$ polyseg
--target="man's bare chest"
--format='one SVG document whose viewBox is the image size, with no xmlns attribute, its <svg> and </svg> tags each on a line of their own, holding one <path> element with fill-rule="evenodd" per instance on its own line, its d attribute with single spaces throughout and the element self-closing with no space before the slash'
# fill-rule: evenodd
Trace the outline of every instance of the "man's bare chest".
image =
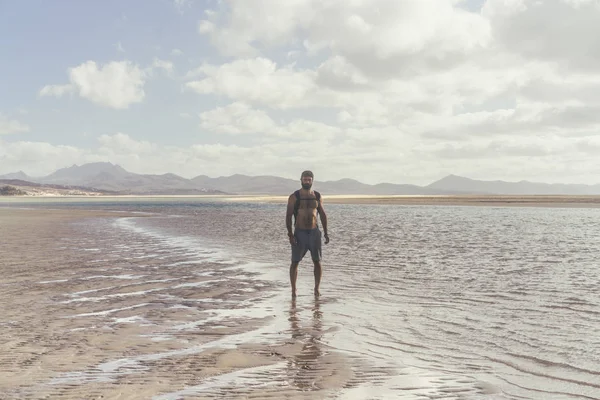
<svg viewBox="0 0 600 400">
<path fill-rule="evenodd" d="M 318 209 L 319 202 L 318 201 L 315 196 L 309 196 L 305 197 L 301 197 L 299 200 L 299 204 L 298 209 L 306 212 L 307 211 L 313 211 Z"/>
</svg>

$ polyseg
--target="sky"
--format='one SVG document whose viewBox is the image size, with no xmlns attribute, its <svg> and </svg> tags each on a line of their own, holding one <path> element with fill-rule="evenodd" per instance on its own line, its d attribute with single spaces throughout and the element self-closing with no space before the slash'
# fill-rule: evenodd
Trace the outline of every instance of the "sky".
<svg viewBox="0 0 600 400">
<path fill-rule="evenodd" d="M 475 179 L 600 184 L 600 0 L 114 0 L 92 1 L 0 0 L 0 175 L 21 170 L 31 176 L 44 176 L 64 167 L 102 161 L 117 164 L 131 172 L 156 174 L 173 173 L 183 176 L 274 175 L 298 180 L 302 171 L 311 168 L 317 181 L 351 178 L 371 185 L 379 182 L 427 184 L 452 173 Z"/>
</svg>

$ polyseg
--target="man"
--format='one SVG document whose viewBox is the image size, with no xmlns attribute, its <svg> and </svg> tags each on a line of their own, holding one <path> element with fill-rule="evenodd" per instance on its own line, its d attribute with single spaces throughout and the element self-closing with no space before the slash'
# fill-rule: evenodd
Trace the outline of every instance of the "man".
<svg viewBox="0 0 600 400">
<path fill-rule="evenodd" d="M 301 175 L 301 188 L 289 196 L 286 217 L 286 224 L 292 251 L 292 258 L 290 268 L 290 278 L 292 293 L 292 298 L 296 298 L 296 283 L 299 263 L 308 251 L 310 251 L 314 266 L 314 275 L 315 281 L 314 292 L 315 296 L 321 295 L 319 290 L 322 272 L 321 259 L 321 233 L 317 221 L 317 214 L 319 215 L 322 224 L 325 243 L 329 244 L 329 237 L 327 231 L 327 219 L 320 193 L 311 189 L 314 177 L 312 171 L 304 171 Z M 294 231 L 292 231 L 292 216 L 295 216 Z"/>
</svg>

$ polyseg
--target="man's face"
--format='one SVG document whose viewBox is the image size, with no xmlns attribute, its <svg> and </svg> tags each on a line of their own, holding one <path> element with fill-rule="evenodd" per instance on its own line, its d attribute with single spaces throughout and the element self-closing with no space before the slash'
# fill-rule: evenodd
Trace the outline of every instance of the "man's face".
<svg viewBox="0 0 600 400">
<path fill-rule="evenodd" d="M 309 176 L 305 176 L 301 178 L 301 180 L 302 188 L 308 190 L 312 187 L 313 179 L 313 178 Z"/>
</svg>

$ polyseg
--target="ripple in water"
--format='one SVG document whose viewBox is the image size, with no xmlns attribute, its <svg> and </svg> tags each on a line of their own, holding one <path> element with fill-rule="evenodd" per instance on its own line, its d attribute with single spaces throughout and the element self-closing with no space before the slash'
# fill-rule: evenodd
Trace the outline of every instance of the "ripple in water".
<svg viewBox="0 0 600 400">
<path fill-rule="evenodd" d="M 225 263 L 228 256 L 242 262 L 260 263 L 276 287 L 281 290 L 280 301 L 274 308 L 277 329 L 292 342 L 305 346 L 294 365 L 284 362 L 238 372 L 182 387 L 180 392 L 163 395 L 164 399 L 187 395 L 217 397 L 226 393 L 245 399 L 260 391 L 266 398 L 310 392 L 309 398 L 382 398 L 399 397 L 409 399 L 600 399 L 600 240 L 600 210 L 592 209 L 346 205 L 327 205 L 331 243 L 324 246 L 324 270 L 318 322 L 311 314 L 312 266 L 308 257 L 300 264 L 298 310 L 296 317 L 289 314 L 287 271 L 290 253 L 285 232 L 285 204 L 213 204 L 209 202 L 142 206 L 128 205 L 131 210 L 155 212 L 156 217 L 135 220 L 130 230 L 152 236 L 159 250 L 151 257 L 164 257 L 174 269 L 188 264 L 197 255 L 189 243 L 200 239 L 211 261 Z M 345 382 L 343 389 L 330 392 L 321 379 L 331 353 L 339 353 L 348 359 L 338 378 Z M 190 251 L 175 259 L 172 252 L 159 253 L 170 242 Z M 142 257 L 148 253 L 130 244 L 132 257 Z M 294 338 L 294 319 L 303 327 Z M 263 333 L 275 337 L 278 332 Z M 87 248 L 96 248 L 92 241 Z"/>
<path fill-rule="evenodd" d="M 368 386 L 401 390 L 404 371 L 415 379 L 415 396 L 446 398 L 465 396 L 495 396 L 499 398 L 534 399 L 600 398 L 600 276 L 599 263 L 600 211 L 593 209 L 328 205 L 331 243 L 324 248 L 323 291 L 325 298 L 337 299 L 322 306 L 327 323 L 339 329 L 321 338 L 323 343 L 385 369 L 395 365 L 397 377 L 390 377 L 387 371 L 379 384 L 370 376 Z M 281 285 L 285 287 L 289 254 L 285 235 L 284 206 L 268 204 L 244 208 L 242 203 L 229 207 L 195 209 L 194 216 L 176 227 L 167 219 L 146 220 L 175 235 L 193 233 L 211 238 L 242 257 L 276 264 Z M 300 265 L 299 287 L 308 291 L 312 283 L 311 266 L 308 257 Z M 360 392 L 349 390 L 345 393 L 351 397 Z"/>
</svg>

